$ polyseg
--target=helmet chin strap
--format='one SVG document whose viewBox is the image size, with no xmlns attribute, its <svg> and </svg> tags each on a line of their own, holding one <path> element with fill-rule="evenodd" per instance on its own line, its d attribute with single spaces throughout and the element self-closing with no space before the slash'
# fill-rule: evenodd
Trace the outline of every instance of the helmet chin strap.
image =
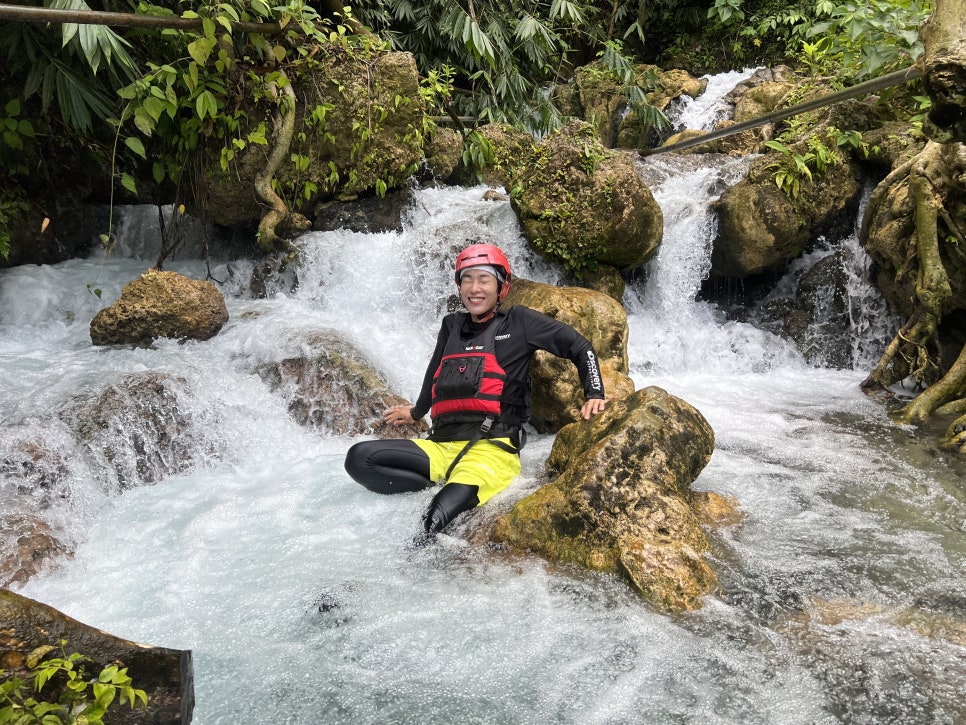
<svg viewBox="0 0 966 725">
<path fill-rule="evenodd" d="M 497 305 L 496 305 L 483 315 L 478 320 L 474 321 L 478 324 L 481 324 L 487 322 L 495 316 L 500 306 L 498 301 Z"/>
</svg>

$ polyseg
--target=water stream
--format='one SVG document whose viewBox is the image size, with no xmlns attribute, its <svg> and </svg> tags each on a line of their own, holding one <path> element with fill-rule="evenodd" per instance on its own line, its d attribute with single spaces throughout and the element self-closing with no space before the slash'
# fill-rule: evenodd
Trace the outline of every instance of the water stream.
<svg viewBox="0 0 966 725">
<path fill-rule="evenodd" d="M 666 237 L 658 256 L 628 289 L 631 374 L 637 386 L 658 385 L 698 407 L 716 431 L 716 451 L 693 487 L 734 496 L 744 520 L 715 531 L 712 560 L 723 586 L 699 611 L 675 617 L 652 612 L 622 581 L 466 543 L 459 525 L 436 545 L 412 551 L 408 545 L 431 494 L 379 497 L 354 484 L 342 471 L 342 456 L 353 440 L 300 428 L 252 370 L 258 361 L 275 360 L 309 329 L 338 328 L 369 354 L 400 393 L 414 398 L 452 285 L 452 251 L 470 240 L 500 243 L 520 276 L 556 284 L 559 273 L 528 251 L 508 202 L 481 201 L 484 188 L 422 190 L 401 234 L 313 233 L 299 241 L 306 250 L 299 287 L 254 300 L 246 287 L 253 262 L 239 258 L 213 264 L 232 319 L 210 342 L 157 342 L 151 349 L 93 348 L 87 330 L 92 315 L 154 261 L 154 254 L 128 244 L 129 254 L 0 271 L 0 442 L 7 453 L 19 440 L 42 440 L 63 465 L 45 514 L 77 549 L 72 559 L 17 590 L 120 637 L 194 651 L 197 723 L 953 723 L 966 721 L 966 572 L 966 498 L 962 466 L 898 428 L 857 387 L 884 334 L 874 323 L 857 326 L 864 358 L 853 371 L 811 367 L 790 343 L 744 323 L 730 321 L 711 303 L 696 301 L 715 226 L 706 204 L 741 175 L 740 161 L 718 159 L 710 165 L 665 156 L 644 170 L 665 213 Z M 177 408 L 201 422 L 190 439 L 194 468 L 121 493 L 68 435 L 58 413 L 72 396 L 147 369 L 171 373 L 185 380 Z M 471 517 L 493 516 L 533 489 L 553 439 L 533 434 L 520 480 Z M 0 481 L 0 505 L 10 505 L 21 482 L 8 469 Z M 204 263 L 183 259 L 166 267 L 203 279 Z M 856 279 L 855 309 L 871 303 L 869 283 Z"/>
</svg>

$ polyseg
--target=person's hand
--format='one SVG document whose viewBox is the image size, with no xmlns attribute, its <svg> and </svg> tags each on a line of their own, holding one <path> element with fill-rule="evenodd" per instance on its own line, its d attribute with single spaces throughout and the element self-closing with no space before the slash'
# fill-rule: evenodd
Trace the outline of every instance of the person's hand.
<svg viewBox="0 0 966 725">
<path fill-rule="evenodd" d="M 581 409 L 581 415 L 586 421 L 604 410 L 606 406 L 606 400 L 593 398 L 595 399 L 588 399 L 583 405 Z"/>
<path fill-rule="evenodd" d="M 407 404 L 399 404 L 388 409 L 384 414 L 383 418 L 388 424 L 397 425 L 411 424 L 416 423 L 411 414 L 411 406 Z"/>
</svg>

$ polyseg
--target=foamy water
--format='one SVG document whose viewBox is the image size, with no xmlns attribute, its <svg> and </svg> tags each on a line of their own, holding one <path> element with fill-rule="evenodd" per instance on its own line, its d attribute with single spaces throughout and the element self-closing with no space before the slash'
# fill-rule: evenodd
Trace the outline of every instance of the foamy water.
<svg viewBox="0 0 966 725">
<path fill-rule="evenodd" d="M 620 580 L 466 543 L 460 523 L 436 545 L 412 551 L 408 545 L 432 492 L 380 497 L 353 483 L 342 470 L 342 456 L 353 440 L 300 428 L 252 370 L 318 327 L 339 329 L 360 346 L 403 395 L 414 399 L 452 286 L 452 250 L 471 240 L 501 244 L 520 276 L 555 284 L 560 275 L 527 249 L 507 202 L 483 202 L 483 188 L 422 190 L 402 234 L 313 233 L 299 242 L 306 249 L 297 290 L 254 301 L 245 289 L 251 261 L 218 262 L 211 269 L 226 296 L 231 318 L 220 334 L 208 342 L 160 342 L 150 349 L 93 348 L 87 335 L 90 318 L 154 259 L 100 258 L 0 271 L 0 413 L 5 447 L 22 438 L 41 438 L 67 462 L 59 496 L 47 513 L 76 546 L 75 557 L 18 590 L 118 636 L 194 652 L 197 723 L 716 723 L 957 722 L 965 718 L 966 654 L 938 624 L 966 618 L 966 504 L 958 464 L 922 446 L 857 389 L 865 371 L 810 368 L 790 344 L 693 300 L 707 263 L 713 225 L 703 200 L 736 176 L 727 169 L 675 171 L 655 190 L 668 222 L 665 244 L 638 286 L 628 290 L 630 372 L 637 386 L 659 385 L 698 408 L 716 431 L 716 453 L 693 487 L 735 496 L 744 522 L 713 533 L 712 563 L 723 585 L 698 612 L 674 617 L 653 612 Z M 117 495 L 67 433 L 57 414 L 72 396 L 147 369 L 173 373 L 187 381 L 177 407 L 205 424 L 197 434 L 198 465 L 192 471 Z M 523 455 L 524 475 L 471 518 L 493 516 L 536 487 L 552 438 L 534 434 Z M 167 267 L 203 278 L 204 265 L 186 260 Z M 0 492 L 9 506 L 18 481 L 6 472 Z M 822 615 L 831 600 L 847 614 L 838 621 Z"/>
</svg>

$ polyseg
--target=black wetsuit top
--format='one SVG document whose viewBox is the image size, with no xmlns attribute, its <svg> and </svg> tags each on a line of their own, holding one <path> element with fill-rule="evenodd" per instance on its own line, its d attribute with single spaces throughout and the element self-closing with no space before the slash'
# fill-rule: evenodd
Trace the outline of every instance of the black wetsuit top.
<svg viewBox="0 0 966 725">
<path fill-rule="evenodd" d="M 510 380 L 519 381 L 526 405 L 520 409 L 506 411 L 515 419 L 524 422 L 529 418 L 530 389 L 529 382 L 529 365 L 536 350 L 544 350 L 558 357 L 570 359 L 576 366 L 587 398 L 605 399 L 604 388 L 596 353 L 591 343 L 570 326 L 528 307 L 514 306 L 483 323 L 474 323 L 466 312 L 449 314 L 443 319 L 434 352 L 426 371 L 420 394 L 412 411 L 413 418 L 419 420 L 430 411 L 434 376 L 440 364 L 448 340 L 455 325 L 460 325 L 460 338 L 467 341 L 476 337 L 490 325 L 498 325 L 495 344 L 497 361 Z M 446 421 L 435 421 L 430 438 L 437 440 L 466 440 L 474 426 L 467 427 L 465 417 L 449 426 Z M 483 419 L 483 414 L 476 414 L 476 418 Z"/>
</svg>

